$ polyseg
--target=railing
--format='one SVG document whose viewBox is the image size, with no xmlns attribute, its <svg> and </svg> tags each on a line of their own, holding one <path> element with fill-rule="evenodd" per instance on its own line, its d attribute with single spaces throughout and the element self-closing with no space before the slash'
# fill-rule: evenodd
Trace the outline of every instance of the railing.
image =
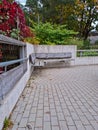
<svg viewBox="0 0 98 130">
<path fill-rule="evenodd" d="M 0 67 L 4 67 L 5 68 L 5 72 L 7 68 L 7 66 L 17 63 L 20 63 L 20 65 L 16 67 L 15 68 L 10 70 L 4 73 L 3 72 L 0 76 L 0 101 L 2 101 L 13 88 L 19 79 L 23 76 L 27 69 L 27 60 L 29 59 L 26 58 L 22 59 L 16 60 L 5 62 L 0 63 Z"/>
<path fill-rule="evenodd" d="M 0 63 L 0 67 L 4 67 L 4 72 L 8 71 L 7 70 L 7 66 L 18 63 L 22 63 L 23 61 L 23 64 L 25 60 L 26 62 L 27 58 L 23 58 L 25 59 L 21 59 L 9 61 Z"/>
<path fill-rule="evenodd" d="M 98 56 L 98 49 L 93 49 L 95 50 L 77 50 L 77 57 L 85 57 L 94 56 Z"/>
<path fill-rule="evenodd" d="M 1 35 L 0 36 L 0 101 L 2 101 L 7 95 L 15 86 L 16 84 L 22 77 L 27 70 L 27 58 L 24 57 L 28 57 L 26 55 L 26 45 L 25 43 L 8 37 Z"/>
</svg>

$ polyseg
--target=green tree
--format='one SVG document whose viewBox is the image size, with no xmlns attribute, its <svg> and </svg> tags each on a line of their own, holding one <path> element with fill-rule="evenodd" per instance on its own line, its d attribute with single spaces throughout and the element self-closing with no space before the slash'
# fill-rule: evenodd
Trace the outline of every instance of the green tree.
<svg viewBox="0 0 98 130">
<path fill-rule="evenodd" d="M 41 19 L 41 11 L 42 13 L 41 9 L 42 11 L 42 6 L 40 2 L 38 1 L 40 0 L 27 0 L 26 2 L 27 12 L 29 16 L 29 19 L 31 19 L 36 22 L 39 22 L 39 19 Z"/>
<path fill-rule="evenodd" d="M 27 4 L 30 10 L 33 17 L 30 16 L 30 20 L 32 21 L 32 19 L 36 22 L 38 22 L 39 20 L 38 16 L 40 17 L 40 21 L 43 22 L 50 22 L 54 24 L 62 24 L 60 25 L 66 24 L 67 29 L 69 29 L 73 30 L 77 32 L 79 32 L 79 37 L 83 38 L 85 41 L 87 38 L 89 33 L 92 29 L 93 28 L 92 23 L 93 23 L 98 20 L 98 11 L 97 0 L 40 0 L 40 3 L 39 0 L 27 0 Z M 36 6 L 38 5 L 39 2 L 40 4 L 40 6 Z"/>
<path fill-rule="evenodd" d="M 39 39 L 40 43 L 38 44 L 65 44 L 67 39 L 68 39 L 76 35 L 77 33 L 72 30 L 67 30 L 65 25 L 56 25 L 55 23 L 55 25 L 48 23 L 42 24 L 44 23 L 40 23 L 38 26 L 37 23 L 34 27 L 34 30 L 37 38 Z"/>
<path fill-rule="evenodd" d="M 38 20 L 38 16 L 37 19 L 36 20 L 36 16 L 40 15 L 39 16 L 40 16 L 40 20 L 43 22 L 47 22 L 47 21 L 49 22 L 56 23 L 60 24 L 58 23 L 63 24 L 65 19 L 65 17 L 64 19 L 65 15 L 69 16 L 67 15 L 69 14 L 68 11 L 67 11 L 66 15 L 65 13 L 66 7 L 64 6 L 68 5 L 72 7 L 75 1 L 76 0 L 40 0 L 40 3 L 39 0 L 27 0 L 26 4 L 27 8 L 28 6 L 34 17 L 34 13 L 35 15 L 34 21 L 37 21 Z"/>
<path fill-rule="evenodd" d="M 80 36 L 83 37 L 84 40 L 86 40 L 90 31 L 93 29 L 92 23 L 95 23 L 98 19 L 98 15 L 97 4 L 97 0 L 77 0 L 76 3 L 74 10 L 74 15 L 76 18 L 77 24 L 78 22 L 77 26 L 78 28 L 76 29 L 79 33 Z"/>
</svg>

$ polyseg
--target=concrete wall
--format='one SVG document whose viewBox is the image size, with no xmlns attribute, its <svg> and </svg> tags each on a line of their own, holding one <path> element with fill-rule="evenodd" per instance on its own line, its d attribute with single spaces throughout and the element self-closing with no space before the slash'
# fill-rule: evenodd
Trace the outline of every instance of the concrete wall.
<svg viewBox="0 0 98 130">
<path fill-rule="evenodd" d="M 30 77 L 32 71 L 31 68 L 31 63 L 30 65 L 29 61 L 28 59 L 27 66 L 27 71 L 24 75 L 18 82 L 11 92 L 9 94 L 2 103 L 2 105 L 0 107 L 0 130 L 2 129 L 4 119 L 6 118 L 4 117 L 9 117 L 9 116 L 15 105 L 18 99 L 26 85 L 27 82 Z M 34 52 L 34 48 L 31 44 L 27 44 L 27 49 L 26 47 L 27 53 L 27 57 L 29 57 L 29 53 L 30 54 Z"/>
<path fill-rule="evenodd" d="M 75 60 L 75 65 L 91 65 L 98 64 L 98 56 L 93 57 L 95 56 L 91 57 L 77 57 Z"/>
<path fill-rule="evenodd" d="M 87 65 L 98 64 L 98 57 L 97 56 L 93 57 L 95 56 L 89 57 L 79 57 L 75 56 L 77 55 L 77 46 L 73 45 L 57 45 L 55 46 L 51 45 L 53 46 L 47 45 L 38 45 L 34 46 L 36 54 L 37 53 L 53 53 L 68 52 L 72 52 L 72 59 L 74 60 L 71 61 L 71 65 Z"/>
<path fill-rule="evenodd" d="M 75 59 L 76 55 L 77 46 L 73 45 L 55 45 L 57 46 L 53 45 L 36 45 L 35 48 L 35 52 L 38 53 L 54 53 L 67 52 L 72 52 L 72 58 Z"/>
<path fill-rule="evenodd" d="M 77 46 L 75 45 L 55 45 L 57 46 L 53 45 L 37 45 L 35 46 L 34 46 L 36 54 L 37 53 L 58 53 L 67 52 L 71 52 L 72 54 L 72 59 L 73 59 L 70 64 L 72 65 L 76 64 L 73 62 L 75 62 L 76 56 Z"/>
</svg>

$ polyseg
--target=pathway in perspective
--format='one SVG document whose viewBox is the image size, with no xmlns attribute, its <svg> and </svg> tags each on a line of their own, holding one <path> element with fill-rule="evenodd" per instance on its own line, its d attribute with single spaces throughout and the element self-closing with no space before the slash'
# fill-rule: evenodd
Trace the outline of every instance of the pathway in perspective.
<svg viewBox="0 0 98 130">
<path fill-rule="evenodd" d="M 28 83 L 14 109 L 11 115 L 11 120 L 12 120 L 14 124 L 12 129 L 10 130 L 98 130 L 98 67 L 97 65 L 95 66 L 83 66 L 64 68 L 58 68 L 50 69 L 36 70 L 32 75 Z M 32 125 L 32 129 L 30 128 Z"/>
</svg>

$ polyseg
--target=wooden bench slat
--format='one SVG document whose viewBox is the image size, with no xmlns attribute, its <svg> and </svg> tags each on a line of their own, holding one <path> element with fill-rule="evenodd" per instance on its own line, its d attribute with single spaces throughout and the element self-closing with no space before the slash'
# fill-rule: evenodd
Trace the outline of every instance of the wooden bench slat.
<svg viewBox="0 0 98 130">
<path fill-rule="evenodd" d="M 73 55 L 69 52 L 67 53 L 37 53 L 36 56 L 37 59 L 58 59 L 67 58 L 71 58 L 72 56 Z"/>
</svg>

